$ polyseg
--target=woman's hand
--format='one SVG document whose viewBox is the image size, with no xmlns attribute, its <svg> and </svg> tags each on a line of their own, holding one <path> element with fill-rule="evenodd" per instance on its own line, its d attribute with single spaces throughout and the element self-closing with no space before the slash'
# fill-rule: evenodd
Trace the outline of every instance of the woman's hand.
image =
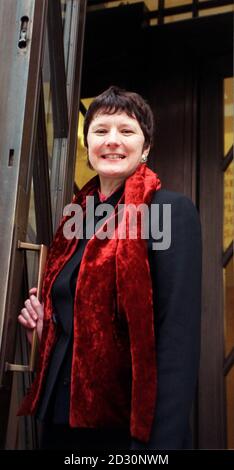
<svg viewBox="0 0 234 470">
<path fill-rule="evenodd" d="M 36 296 L 37 288 L 34 287 L 29 290 L 30 297 L 25 302 L 25 308 L 22 309 L 20 315 L 18 316 L 18 320 L 23 327 L 26 328 L 26 332 L 28 340 L 31 344 L 32 342 L 33 332 L 36 327 L 37 334 L 40 342 L 41 338 L 43 325 L 44 309 L 44 305 L 40 303 Z"/>
</svg>

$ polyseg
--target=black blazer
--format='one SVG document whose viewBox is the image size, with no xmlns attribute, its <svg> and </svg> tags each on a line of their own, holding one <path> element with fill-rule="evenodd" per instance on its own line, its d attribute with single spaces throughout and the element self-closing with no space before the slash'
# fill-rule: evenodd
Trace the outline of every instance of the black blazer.
<svg viewBox="0 0 234 470">
<path fill-rule="evenodd" d="M 145 445 L 133 438 L 132 449 L 187 449 L 192 447 L 191 433 L 189 423 L 192 405 L 195 394 L 199 366 L 200 346 L 201 290 L 201 260 L 202 254 L 200 221 L 196 210 L 191 200 L 181 194 L 160 189 L 155 195 L 152 202 L 160 205 L 160 217 L 162 221 L 162 210 L 163 204 L 171 204 L 171 246 L 165 251 L 151 251 L 152 238 L 149 242 L 149 257 L 152 277 L 154 301 L 158 380 L 157 400 L 152 431 L 149 443 Z"/>
<path fill-rule="evenodd" d="M 133 438 L 131 449 L 186 449 L 192 446 L 189 428 L 189 422 L 196 386 L 199 363 L 200 338 L 201 294 L 201 235 L 200 224 L 197 212 L 192 202 L 181 194 L 161 189 L 156 192 L 152 200 L 153 204 L 159 204 L 160 212 L 160 222 L 162 224 L 163 204 L 171 204 L 171 245 L 166 251 L 152 251 L 152 237 L 147 241 L 154 299 L 156 343 L 158 376 L 157 381 L 157 398 L 153 426 L 149 443 L 144 444 Z M 55 321 L 64 322 L 61 337 L 53 355 L 47 379 L 45 392 L 37 415 L 42 419 L 49 416 L 57 423 L 68 422 L 69 383 L 71 356 L 72 316 L 72 302 L 65 305 L 67 315 L 59 316 L 64 298 L 56 300 L 56 310 Z M 59 277 L 62 283 L 70 271 L 70 285 L 74 284 L 79 268 L 77 264 L 81 259 L 87 241 L 83 240 L 76 254 L 77 258 L 69 261 Z M 55 382 L 57 387 L 56 400 L 53 399 L 53 390 Z M 51 416 L 51 406 L 47 405 L 53 402 L 53 412 Z M 113 196 L 106 202 L 114 203 Z M 68 360 L 63 361 L 65 354 Z M 120 196 L 117 191 L 115 198 Z"/>
</svg>

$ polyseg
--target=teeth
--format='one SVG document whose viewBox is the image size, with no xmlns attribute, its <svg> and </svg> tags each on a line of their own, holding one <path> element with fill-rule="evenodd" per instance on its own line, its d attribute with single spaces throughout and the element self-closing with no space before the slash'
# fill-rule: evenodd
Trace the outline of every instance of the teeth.
<svg viewBox="0 0 234 470">
<path fill-rule="evenodd" d="M 124 156 L 120 155 L 104 155 L 105 160 L 106 159 L 110 159 L 112 160 L 117 159 L 121 159 L 125 158 Z"/>
</svg>

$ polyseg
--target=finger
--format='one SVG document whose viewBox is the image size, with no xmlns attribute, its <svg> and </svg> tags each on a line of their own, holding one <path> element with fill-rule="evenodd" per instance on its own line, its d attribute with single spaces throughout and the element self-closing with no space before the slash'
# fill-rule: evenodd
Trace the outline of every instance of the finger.
<svg viewBox="0 0 234 470">
<path fill-rule="evenodd" d="M 24 308 L 21 310 L 21 314 L 18 317 L 19 321 L 27 328 L 35 328 L 36 324 L 35 322 L 31 317 L 28 312 L 26 308 Z"/>
<path fill-rule="evenodd" d="M 21 315 L 25 320 L 27 323 L 27 327 L 34 328 L 36 325 L 36 323 L 30 315 L 26 308 L 23 308 L 21 311 Z"/>
<path fill-rule="evenodd" d="M 38 316 L 38 318 L 42 319 L 44 315 L 44 312 L 42 304 L 39 301 L 34 295 L 31 295 L 30 298 L 31 303 L 33 308 L 36 312 Z"/>
<path fill-rule="evenodd" d="M 37 287 L 32 287 L 29 291 L 30 295 L 34 294 L 34 296 L 37 292 Z"/>
<path fill-rule="evenodd" d="M 36 327 L 32 327 L 25 318 L 21 315 L 19 315 L 18 318 L 19 323 L 25 328 L 30 329 L 30 330 L 35 328 Z"/>
<path fill-rule="evenodd" d="M 24 302 L 25 306 L 29 314 L 33 319 L 34 320 L 36 321 L 38 318 L 37 312 L 35 310 L 32 305 L 30 300 L 28 299 Z"/>
</svg>

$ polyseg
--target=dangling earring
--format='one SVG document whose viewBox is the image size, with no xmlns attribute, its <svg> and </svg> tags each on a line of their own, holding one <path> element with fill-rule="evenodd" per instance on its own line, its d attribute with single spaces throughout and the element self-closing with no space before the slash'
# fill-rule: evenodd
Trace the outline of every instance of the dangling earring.
<svg viewBox="0 0 234 470">
<path fill-rule="evenodd" d="M 141 163 L 146 163 L 148 158 L 146 154 L 145 156 L 143 153 L 141 160 Z"/>
</svg>

